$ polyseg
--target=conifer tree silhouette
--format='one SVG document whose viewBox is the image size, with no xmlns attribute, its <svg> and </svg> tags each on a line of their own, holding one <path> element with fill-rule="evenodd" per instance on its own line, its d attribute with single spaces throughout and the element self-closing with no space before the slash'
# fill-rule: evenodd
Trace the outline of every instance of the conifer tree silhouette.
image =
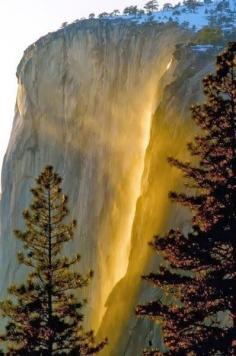
<svg viewBox="0 0 236 356">
<path fill-rule="evenodd" d="M 33 197 L 33 201 L 29 209 L 24 211 L 23 216 L 27 228 L 25 232 L 15 231 L 16 237 L 23 241 L 25 251 L 18 254 L 18 258 L 20 263 L 30 268 L 30 272 L 26 283 L 20 286 L 12 286 L 8 289 L 12 299 L 1 302 L 0 307 L 3 314 L 8 320 L 5 333 L 0 339 L 6 343 L 9 355 L 86 355 L 98 353 L 106 344 L 106 340 L 96 345 L 92 331 L 85 332 L 82 325 L 83 317 L 81 310 L 86 301 L 78 302 L 74 291 L 88 285 L 92 272 L 85 277 L 81 276 L 76 270 L 77 265 L 80 260 L 80 256 L 76 255 L 70 258 L 63 256 L 64 244 L 72 240 L 76 221 L 62 223 L 68 214 L 67 202 L 68 198 L 61 192 L 61 179 L 51 166 L 47 166 L 37 179 L 37 186 L 31 190 Z"/>
<path fill-rule="evenodd" d="M 227 50 L 217 57 L 217 66 L 216 73 L 208 75 L 203 81 L 206 100 L 203 104 L 192 106 L 192 118 L 202 131 L 187 147 L 192 156 L 198 159 L 198 165 L 194 165 L 188 162 L 182 162 L 173 158 L 169 159 L 171 165 L 176 167 L 182 171 L 185 181 L 185 186 L 192 194 L 171 192 L 169 197 L 174 201 L 189 208 L 192 212 L 192 230 L 186 237 L 180 230 L 172 230 L 163 237 L 155 237 L 151 245 L 158 254 L 163 256 L 164 260 L 157 273 L 152 273 L 142 278 L 154 285 L 162 291 L 160 298 L 145 305 L 139 305 L 136 310 L 138 316 L 147 316 L 161 322 L 164 341 L 167 348 L 166 355 L 236 355 L 236 349 L 235 306 L 236 302 L 235 291 L 236 264 L 235 259 L 236 209 L 236 62 L 236 43 L 229 43 Z M 145 350 L 143 354 L 151 356 L 164 354 L 157 348 L 150 350 Z M 226 320 L 222 323 L 223 315 Z"/>
</svg>

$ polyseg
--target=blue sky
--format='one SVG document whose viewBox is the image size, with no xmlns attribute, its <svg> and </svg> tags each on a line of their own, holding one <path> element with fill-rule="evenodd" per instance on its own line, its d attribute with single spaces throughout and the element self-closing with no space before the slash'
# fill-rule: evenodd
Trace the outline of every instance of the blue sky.
<svg viewBox="0 0 236 356">
<path fill-rule="evenodd" d="M 17 84 L 15 75 L 16 69 L 25 48 L 41 36 L 51 31 L 58 29 L 64 20 L 70 22 L 76 19 L 86 16 L 92 12 L 98 14 L 104 11 L 110 12 L 114 9 L 124 9 L 124 7 L 131 5 L 137 5 L 141 7 L 148 1 L 136 0 L 88 0 L 84 1 L 78 0 L 0 0 L 0 41 L 1 45 L 0 66 L 0 76 L 1 80 L 0 87 L 0 170 L 2 163 L 3 157 L 6 150 L 12 125 Z M 158 1 L 160 5 L 167 1 L 162 1 Z M 172 0 L 173 4 L 179 1 Z"/>
</svg>

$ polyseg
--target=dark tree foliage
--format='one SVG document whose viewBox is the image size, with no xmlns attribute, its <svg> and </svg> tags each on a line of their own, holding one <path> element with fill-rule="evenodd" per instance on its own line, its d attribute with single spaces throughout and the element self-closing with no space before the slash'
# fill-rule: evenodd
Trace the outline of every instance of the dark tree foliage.
<svg viewBox="0 0 236 356">
<path fill-rule="evenodd" d="M 137 6 L 130 6 L 128 7 L 127 7 L 123 10 L 123 14 L 126 15 L 137 15 L 139 10 L 138 10 Z"/>
<path fill-rule="evenodd" d="M 114 16 L 119 16 L 120 14 L 120 10 L 116 9 L 115 10 L 114 9 L 110 15 L 116 17 Z"/>
<path fill-rule="evenodd" d="M 158 11 L 159 6 L 157 1 L 155 0 L 150 0 L 152 1 L 148 1 L 144 6 L 145 11 L 146 10 L 148 14 L 152 14 L 153 12 Z"/>
<path fill-rule="evenodd" d="M 100 19 L 104 19 L 108 17 L 109 17 L 109 13 L 105 12 L 104 12 L 98 15 L 99 20 Z"/>
<path fill-rule="evenodd" d="M 203 81 L 206 100 L 203 104 L 192 106 L 192 118 L 201 130 L 192 143 L 187 148 L 196 162 L 196 158 L 199 164 L 184 163 L 171 157 L 170 164 L 181 170 L 185 179 L 185 186 L 192 194 L 170 192 L 170 197 L 176 202 L 191 209 L 193 215 L 192 222 L 192 231 L 186 237 L 181 231 L 172 230 L 164 237 L 155 237 L 151 245 L 158 254 L 163 256 L 164 260 L 157 273 L 151 273 L 143 278 L 162 290 L 161 298 L 147 304 L 138 306 L 136 311 L 139 316 L 146 316 L 161 322 L 167 355 L 236 355 L 235 305 L 236 301 L 234 288 L 236 273 L 235 250 L 236 216 L 236 134 L 235 130 L 236 110 L 236 42 L 229 44 L 228 49 L 217 57 L 217 69 L 215 74 L 208 75 Z M 145 350 L 144 355 L 162 355 L 159 349 Z M 222 320 L 224 315 L 224 324 Z"/>
<path fill-rule="evenodd" d="M 164 3 L 163 8 L 164 11 L 167 11 L 173 8 L 172 4 L 170 3 Z"/>
<path fill-rule="evenodd" d="M 202 4 L 197 0 L 185 0 L 184 3 L 184 4 L 189 10 L 193 10 L 193 11 L 200 5 Z"/>
<path fill-rule="evenodd" d="M 63 256 L 63 250 L 64 244 L 72 240 L 76 222 L 63 223 L 64 218 L 68 215 L 67 198 L 61 191 L 61 178 L 54 171 L 52 167 L 48 165 L 37 179 L 37 186 L 31 190 L 33 197 L 33 201 L 29 209 L 24 211 L 23 215 L 27 228 L 25 232 L 15 231 L 16 237 L 23 241 L 25 251 L 18 254 L 18 258 L 20 263 L 30 268 L 30 272 L 26 283 L 20 286 L 10 286 L 9 291 L 12 298 L 1 303 L 0 307 L 3 314 L 7 319 L 6 333 L 0 339 L 6 342 L 9 355 L 85 355 L 98 353 L 104 346 L 106 341 L 96 345 L 94 341 L 93 331 L 85 332 L 82 325 L 83 317 L 81 309 L 86 301 L 78 302 L 74 291 L 86 286 L 92 276 L 92 271 L 85 278 L 75 271 L 80 258 L 79 254 L 71 258 Z"/>
</svg>

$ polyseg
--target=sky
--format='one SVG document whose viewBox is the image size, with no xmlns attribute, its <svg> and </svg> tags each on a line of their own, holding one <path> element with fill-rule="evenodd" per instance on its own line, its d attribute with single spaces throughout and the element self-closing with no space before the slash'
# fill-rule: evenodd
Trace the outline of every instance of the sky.
<svg viewBox="0 0 236 356">
<path fill-rule="evenodd" d="M 13 122 L 17 83 L 15 74 L 17 66 L 26 48 L 40 37 L 59 28 L 64 21 L 72 22 L 73 20 L 88 16 L 92 12 L 98 14 L 105 11 L 110 12 L 115 9 L 123 10 L 126 6 L 135 5 L 142 7 L 148 0 L 88 0 L 84 1 L 78 0 L 0 0 L 0 80 L 1 78 L 0 87 L 0 171 L 2 164 L 3 158 L 6 151 Z M 177 0 L 168 1 L 166 0 L 159 0 L 160 5 L 166 2 L 177 3 Z"/>
</svg>

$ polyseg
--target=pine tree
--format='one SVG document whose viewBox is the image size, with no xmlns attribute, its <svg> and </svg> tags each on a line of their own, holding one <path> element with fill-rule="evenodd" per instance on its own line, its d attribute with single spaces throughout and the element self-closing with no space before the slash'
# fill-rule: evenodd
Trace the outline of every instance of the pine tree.
<svg viewBox="0 0 236 356">
<path fill-rule="evenodd" d="M 158 6 L 159 8 L 158 2 L 156 0 L 152 0 L 148 2 L 147 2 L 144 7 L 144 8 L 150 16 L 153 12 L 158 11 Z"/>
<path fill-rule="evenodd" d="M 208 75 L 203 81 L 206 100 L 203 104 L 192 106 L 192 118 L 201 130 L 192 143 L 188 145 L 189 152 L 198 164 L 194 165 L 171 158 L 170 163 L 182 171 L 185 179 L 185 186 L 192 194 L 171 192 L 170 196 L 174 201 L 189 208 L 192 213 L 192 230 L 186 237 L 180 230 L 172 230 L 163 237 L 155 237 L 151 245 L 158 254 L 163 256 L 164 260 L 157 273 L 151 273 L 143 278 L 161 290 L 160 298 L 145 305 L 139 305 L 136 311 L 139 316 L 147 316 L 161 322 L 167 355 L 236 355 L 235 303 L 236 303 L 234 290 L 236 273 L 235 250 L 236 215 L 236 134 L 235 130 L 236 110 L 236 42 L 229 44 L 228 49 L 217 57 L 217 69 L 215 74 Z M 159 349 L 145 350 L 144 355 L 162 355 Z"/>
<path fill-rule="evenodd" d="M 20 263 L 30 268 L 30 272 L 26 283 L 20 286 L 12 286 L 8 289 L 12 299 L 1 302 L 1 311 L 8 320 L 5 334 L 0 338 L 6 342 L 9 355 L 85 355 L 97 353 L 105 346 L 106 340 L 97 345 L 95 345 L 93 331 L 85 332 L 82 325 L 83 317 L 81 309 L 86 301 L 78 302 L 74 291 L 86 286 L 92 276 L 92 271 L 85 278 L 75 271 L 80 258 L 79 254 L 71 258 L 62 256 L 64 244 L 72 240 L 76 222 L 62 223 L 68 214 L 67 202 L 68 198 L 61 192 L 61 178 L 54 171 L 52 167 L 48 165 L 36 180 L 37 184 L 31 191 L 33 195 L 33 201 L 29 210 L 24 211 L 23 216 L 27 228 L 25 232 L 15 231 L 16 237 L 23 241 L 25 251 L 18 254 L 18 258 Z"/>
<path fill-rule="evenodd" d="M 199 1 L 197 0 L 185 0 L 184 3 L 185 6 L 190 10 L 194 12 L 195 9 L 200 5 L 201 5 Z"/>
<path fill-rule="evenodd" d="M 138 14 L 138 7 L 136 6 L 128 6 L 130 7 L 126 7 L 123 11 L 123 14 L 126 15 L 132 15 L 130 16 L 134 15 L 134 16 Z"/>
</svg>

